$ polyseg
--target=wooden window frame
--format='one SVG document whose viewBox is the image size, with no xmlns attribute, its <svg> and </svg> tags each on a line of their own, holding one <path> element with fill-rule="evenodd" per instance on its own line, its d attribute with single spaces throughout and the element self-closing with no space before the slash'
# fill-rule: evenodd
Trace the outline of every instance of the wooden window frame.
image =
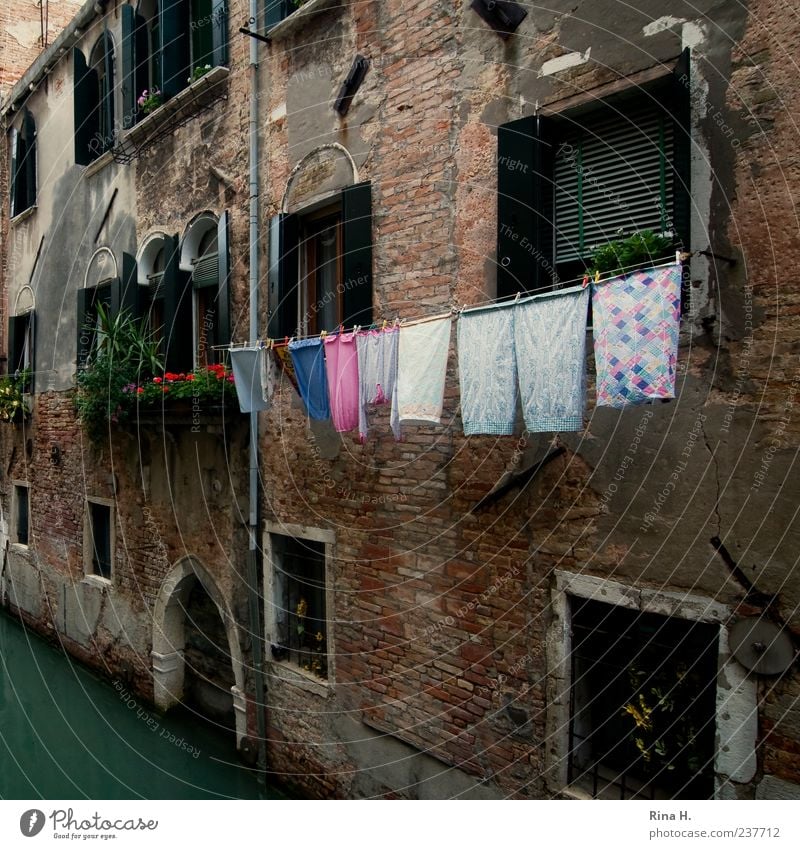
<svg viewBox="0 0 800 849">
<path fill-rule="evenodd" d="M 319 269 L 319 260 L 317 254 L 317 237 L 332 224 L 336 229 L 336 276 L 334 301 L 336 314 L 336 328 L 342 323 L 344 312 L 344 304 L 343 293 L 339 291 L 343 283 L 344 275 L 343 223 L 341 206 L 336 204 L 300 217 L 300 263 L 299 276 L 302 288 L 302 297 L 300 297 L 298 322 L 306 335 L 314 335 L 324 330 L 332 331 L 335 327 L 319 327 L 318 320 L 319 310 L 313 308 L 323 300 L 324 295 L 320 292 L 318 279 Z"/>
</svg>

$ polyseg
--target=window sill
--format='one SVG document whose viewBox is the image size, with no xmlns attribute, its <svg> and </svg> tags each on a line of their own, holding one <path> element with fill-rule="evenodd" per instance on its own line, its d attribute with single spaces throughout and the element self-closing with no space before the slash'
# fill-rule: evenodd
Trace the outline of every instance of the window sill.
<svg viewBox="0 0 800 849">
<path fill-rule="evenodd" d="M 335 5 L 342 7 L 340 0 L 309 0 L 266 32 L 268 36 L 273 41 L 289 37 L 305 26 L 309 16 Z"/>
<path fill-rule="evenodd" d="M 99 589 L 104 590 L 111 589 L 113 585 L 111 580 L 95 574 L 86 574 L 82 580 L 82 583 L 99 588 Z"/>
<path fill-rule="evenodd" d="M 127 162 L 164 136 L 168 135 L 192 118 L 196 114 L 206 110 L 217 100 L 225 96 L 223 84 L 230 75 L 229 68 L 222 66 L 217 66 L 181 91 L 129 129 L 123 131 L 113 153 L 115 160 L 122 162 Z"/>
<path fill-rule="evenodd" d="M 271 664 L 275 677 L 286 683 L 313 694 L 327 698 L 333 694 L 333 686 L 330 680 L 324 681 L 294 664 L 287 661 L 272 661 Z"/>
<path fill-rule="evenodd" d="M 12 227 L 23 222 L 32 216 L 38 208 L 36 204 L 34 204 L 10 219 L 9 223 Z"/>
<path fill-rule="evenodd" d="M 11 550 L 16 552 L 20 554 L 29 554 L 31 549 L 30 544 L 13 541 L 10 544 Z"/>
<path fill-rule="evenodd" d="M 109 163 L 113 161 L 113 155 L 111 150 L 108 150 L 87 166 L 85 168 L 84 177 L 89 177 L 104 169 Z"/>
</svg>

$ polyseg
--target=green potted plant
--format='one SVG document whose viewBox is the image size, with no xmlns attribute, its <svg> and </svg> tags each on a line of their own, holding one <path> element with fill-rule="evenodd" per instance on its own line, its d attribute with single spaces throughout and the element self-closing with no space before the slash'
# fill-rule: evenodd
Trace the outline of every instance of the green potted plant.
<svg viewBox="0 0 800 849">
<path fill-rule="evenodd" d="M 212 70 L 212 66 L 209 64 L 205 64 L 200 66 L 196 66 L 188 80 L 190 84 L 195 82 L 200 79 Z"/>
<path fill-rule="evenodd" d="M 0 378 L 0 422 L 11 423 L 21 422 L 30 412 L 25 396 L 25 391 L 30 382 L 31 374 L 30 369 L 25 369 L 12 375 L 5 375 Z"/>
<path fill-rule="evenodd" d="M 598 272 L 604 276 L 612 276 L 638 269 L 647 268 L 662 259 L 675 249 L 673 239 L 650 230 L 643 230 L 596 247 L 591 258 L 591 269 L 589 273 L 593 276 Z"/>
<path fill-rule="evenodd" d="M 158 87 L 151 90 L 145 90 L 140 96 L 137 101 L 139 107 L 144 115 L 149 115 L 163 104 L 163 97 Z"/>
</svg>

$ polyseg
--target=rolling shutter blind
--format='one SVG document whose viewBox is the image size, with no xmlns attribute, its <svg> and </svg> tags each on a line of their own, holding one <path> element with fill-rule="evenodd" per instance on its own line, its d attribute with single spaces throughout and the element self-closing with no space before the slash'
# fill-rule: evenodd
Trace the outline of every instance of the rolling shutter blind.
<svg viewBox="0 0 800 849">
<path fill-rule="evenodd" d="M 669 229 L 673 216 L 673 175 L 674 133 L 672 120 L 664 111 L 653 105 L 644 105 L 623 112 L 605 113 L 583 127 L 573 127 L 562 134 L 556 151 L 555 168 L 555 243 L 556 263 L 572 261 L 588 256 L 596 246 L 625 235 L 646 229 L 661 233 Z"/>
<path fill-rule="evenodd" d="M 195 288 L 217 287 L 219 282 L 219 257 L 217 252 L 208 253 L 195 261 L 192 273 L 192 281 Z"/>
</svg>

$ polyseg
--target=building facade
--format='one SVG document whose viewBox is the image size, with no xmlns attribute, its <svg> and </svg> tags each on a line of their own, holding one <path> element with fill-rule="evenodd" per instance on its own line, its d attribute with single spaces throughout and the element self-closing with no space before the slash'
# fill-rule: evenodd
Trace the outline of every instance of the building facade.
<svg viewBox="0 0 800 849">
<path fill-rule="evenodd" d="M 662 17 L 663 3 L 596 3 L 579 13 L 559 2 L 547 11 L 513 2 L 308 2 L 184 4 L 88 4 L 14 87 L 3 105 L 8 168 L 3 221 L 8 373 L 32 367 L 31 417 L 3 427 L 4 601 L 26 620 L 163 708 L 184 700 L 233 730 L 246 755 L 264 745 L 267 770 L 312 795 L 330 797 L 657 797 L 776 798 L 797 796 L 797 609 L 794 455 L 797 332 L 791 283 L 778 274 L 795 249 L 791 63 L 774 43 L 796 45 L 799 33 L 779 3 L 683 5 Z M 589 402 L 581 431 L 555 432 L 465 436 L 460 409 L 457 309 L 579 283 L 595 247 L 642 229 L 663 233 L 662 254 L 682 256 L 682 296 L 676 399 L 617 410 L 594 405 L 594 359 L 587 357 Z M 279 373 L 269 410 L 256 415 L 258 499 L 252 497 L 247 418 L 233 411 L 150 409 L 89 437 L 74 412 L 75 371 L 97 352 L 98 304 L 115 316 L 129 308 L 161 328 L 160 354 L 173 377 L 216 364 L 228 344 L 313 336 L 336 328 L 408 321 L 454 312 L 441 425 L 407 426 L 395 441 L 386 407 L 371 412 L 368 439 L 310 418 L 292 382 Z M 748 622 L 771 662 L 747 665 Z M 137 100 L 156 86 L 160 96 L 149 115 Z M 267 44 L 237 30 L 246 19 Z"/>
</svg>

